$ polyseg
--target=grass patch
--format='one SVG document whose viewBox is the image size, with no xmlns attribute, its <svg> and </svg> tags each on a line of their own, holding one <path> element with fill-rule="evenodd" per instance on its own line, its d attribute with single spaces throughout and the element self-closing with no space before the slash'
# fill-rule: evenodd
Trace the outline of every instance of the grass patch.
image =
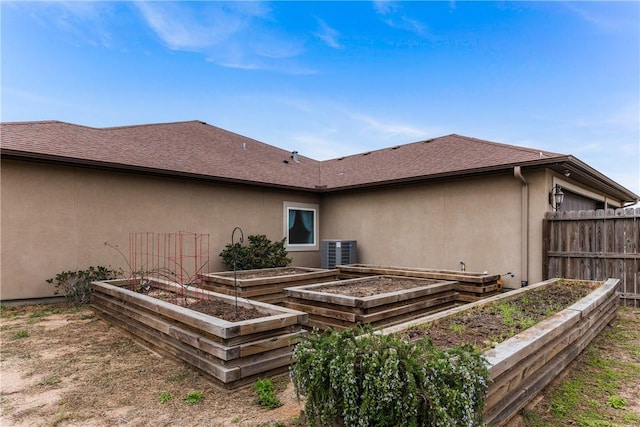
<svg viewBox="0 0 640 427">
<path fill-rule="evenodd" d="M 167 392 L 164 392 L 160 394 L 158 399 L 160 403 L 165 403 L 170 401 L 173 399 L 173 395 L 171 393 Z"/>
<path fill-rule="evenodd" d="M 29 337 L 29 335 L 28 331 L 24 330 L 22 330 L 15 333 L 11 336 L 11 339 L 15 340 Z"/>
<path fill-rule="evenodd" d="M 33 319 L 45 317 L 50 315 L 59 314 L 61 313 L 61 311 L 58 307 L 54 307 L 44 306 L 43 307 L 38 309 L 34 311 L 29 314 L 29 318 Z"/>
<path fill-rule="evenodd" d="M 183 399 L 186 403 L 191 404 L 196 404 L 202 401 L 204 398 L 202 391 L 196 390 L 197 391 L 193 391 L 186 395 Z"/>
<path fill-rule="evenodd" d="M 53 386 L 58 384 L 62 381 L 59 378 L 55 377 L 51 377 L 43 380 L 39 382 L 38 383 L 39 386 Z"/>
<path fill-rule="evenodd" d="M 629 412 L 628 399 L 637 393 L 637 384 L 640 374 L 640 348 L 640 311 L 621 307 L 618 318 L 593 341 L 587 350 L 580 355 L 568 371 L 566 379 L 553 385 L 545 391 L 543 400 L 534 407 L 526 409 L 521 414 L 527 427 L 540 427 L 554 425 L 574 425 L 587 427 L 626 426 L 640 426 L 640 412 Z"/>
</svg>

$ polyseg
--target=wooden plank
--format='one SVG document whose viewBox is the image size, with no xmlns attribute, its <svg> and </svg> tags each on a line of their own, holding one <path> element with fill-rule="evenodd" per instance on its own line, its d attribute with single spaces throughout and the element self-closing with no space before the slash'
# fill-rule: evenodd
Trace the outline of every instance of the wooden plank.
<svg viewBox="0 0 640 427">
<path fill-rule="evenodd" d="M 108 311 L 101 310 L 96 313 L 111 324 L 125 331 L 136 339 L 143 340 L 145 344 L 161 354 L 175 359 L 181 362 L 185 362 L 207 375 L 224 383 L 231 382 L 240 377 L 240 368 L 227 368 L 216 363 L 216 359 L 208 360 L 190 352 L 187 348 L 177 345 L 168 337 L 149 329 L 139 326 L 132 320 L 126 317 L 117 315 Z"/>
<path fill-rule="evenodd" d="M 102 282 L 93 282 L 92 287 L 95 292 L 101 292 L 115 297 L 129 304 L 137 305 L 145 309 L 178 321 L 193 327 L 200 329 L 217 336 L 225 338 L 239 334 L 237 328 L 233 323 L 191 310 L 151 297 L 121 288 Z"/>
<path fill-rule="evenodd" d="M 309 320 L 306 326 L 310 328 L 316 328 L 322 330 L 326 329 L 329 327 L 335 330 L 341 330 L 355 326 L 352 322 L 348 322 L 337 319 L 323 317 L 314 315 L 310 315 Z"/>
<path fill-rule="evenodd" d="M 448 291 L 453 291 L 454 289 L 455 282 L 442 282 L 440 283 L 430 284 L 422 286 L 418 286 L 413 289 L 408 289 L 374 295 L 366 297 L 359 297 L 358 300 L 362 302 L 356 305 L 357 307 L 368 308 L 387 305 L 392 303 L 408 301 L 412 299 L 430 296 Z"/>
<path fill-rule="evenodd" d="M 568 347 L 534 375 L 530 376 L 531 380 L 525 384 L 522 384 L 521 388 L 508 395 L 510 398 L 504 399 L 494 406 L 485 406 L 485 421 L 487 425 L 491 427 L 504 425 L 508 421 L 516 414 L 534 397 L 545 387 L 590 343 L 615 316 L 615 308 L 600 320 L 596 328 L 590 329 L 590 332 L 583 337 L 580 342 Z"/>
<path fill-rule="evenodd" d="M 620 279 L 609 279 L 601 286 L 588 295 L 569 307 L 568 309 L 579 311 L 583 317 L 587 316 L 591 311 L 599 306 L 614 294 L 619 291 Z"/>
<path fill-rule="evenodd" d="M 617 301 L 613 298 L 609 298 L 609 300 L 601 304 L 598 310 L 591 311 L 590 316 L 581 320 L 577 325 L 561 334 L 538 351 L 533 353 L 509 370 L 498 376 L 492 379 L 489 392 L 487 398 L 487 406 L 493 406 L 502 399 L 526 382 L 532 376 L 537 376 L 539 370 L 544 368 L 544 365 L 549 363 L 557 355 L 576 342 L 579 342 L 586 335 L 592 333 L 594 326 L 597 326 L 602 319 L 608 317 L 602 315 L 601 311 L 611 312 L 617 310 Z"/>
<path fill-rule="evenodd" d="M 452 292 L 444 295 L 419 300 L 419 301 L 381 311 L 377 311 L 371 314 L 357 315 L 356 318 L 357 322 L 362 323 L 372 323 L 380 321 L 389 320 L 405 314 L 409 314 L 413 312 L 431 307 L 438 306 L 447 303 L 456 301 L 456 294 Z"/>
<path fill-rule="evenodd" d="M 341 275 L 349 274 L 354 275 L 385 275 L 400 276 L 415 277 L 446 280 L 473 283 L 483 283 L 496 281 L 501 277 L 498 275 L 492 275 L 481 273 L 431 269 L 368 265 L 364 264 L 343 265 L 337 267 Z"/>
<path fill-rule="evenodd" d="M 238 322 L 239 326 L 239 334 L 240 336 L 253 334 L 270 330 L 298 324 L 303 322 L 298 322 L 298 318 L 289 314 L 282 314 L 278 315 L 273 315 L 266 318 L 251 319 L 240 322 Z M 306 312 L 303 316 L 306 317 Z"/>
<path fill-rule="evenodd" d="M 575 326 L 579 321 L 581 317 L 579 312 L 572 310 L 564 310 L 553 315 L 541 322 L 513 337 L 501 343 L 484 353 L 484 354 L 490 365 L 489 371 L 492 378 L 496 377 L 510 369 L 526 357 L 538 350 L 546 344 L 568 329 Z"/>
<path fill-rule="evenodd" d="M 286 288 L 285 291 L 288 297 L 331 303 L 345 306 L 356 307 L 357 303 L 356 302 L 357 298 L 345 295 L 333 294 L 314 291 L 312 287 L 301 287 L 299 288 L 296 287 L 292 288 Z"/>
<path fill-rule="evenodd" d="M 296 302 L 287 302 L 287 306 L 294 309 L 303 311 L 311 315 L 326 317 L 342 320 L 349 322 L 355 323 L 357 321 L 357 317 L 356 313 L 338 309 L 339 307 L 333 309 L 324 307 L 320 307 L 312 304 L 303 304 Z"/>
<path fill-rule="evenodd" d="M 239 357 L 240 349 L 226 346 L 221 342 L 217 342 L 202 335 L 203 331 L 194 332 L 166 321 L 160 316 L 151 313 L 138 310 L 131 306 L 123 304 L 116 300 L 110 299 L 98 294 L 94 294 L 92 306 L 99 305 L 102 310 L 108 310 L 112 313 L 126 316 L 140 323 L 159 332 L 172 337 L 223 360 L 228 360 Z"/>
<path fill-rule="evenodd" d="M 498 284 L 493 284 L 485 286 L 481 286 L 465 285 L 457 283 L 454 287 L 458 292 L 463 292 L 475 294 L 482 294 L 499 290 Z"/>
<path fill-rule="evenodd" d="M 484 294 L 468 294 L 463 292 L 459 292 L 457 297 L 457 301 L 464 302 L 464 303 L 473 302 L 479 301 L 490 297 L 503 294 L 498 290 L 492 292 L 488 292 Z"/>
<path fill-rule="evenodd" d="M 304 331 L 294 332 L 295 333 L 283 334 L 275 337 L 271 337 L 266 339 L 254 341 L 239 346 L 239 357 L 246 357 L 252 355 L 261 353 L 278 348 L 291 346 L 297 343 L 299 339 L 305 332 Z"/>
<path fill-rule="evenodd" d="M 628 253 L 619 253 L 615 252 L 611 253 L 595 252 L 584 252 L 578 251 L 570 252 L 550 251 L 546 254 L 550 257 L 554 257 L 574 259 L 575 258 L 593 258 L 602 259 L 625 260 L 635 260 L 640 259 L 640 254 Z"/>
<path fill-rule="evenodd" d="M 265 314 L 264 318 L 246 320 L 235 322 L 230 322 L 163 301 L 124 289 L 114 287 L 104 282 L 96 282 L 96 284 L 103 284 L 124 292 L 130 302 L 135 302 L 139 296 L 145 304 L 159 301 L 164 306 L 162 313 L 168 317 L 176 316 L 171 310 L 177 311 L 181 321 L 187 324 L 190 317 L 197 316 L 205 320 L 213 321 L 217 325 L 225 325 L 223 338 L 239 335 L 244 335 L 243 330 L 253 330 L 257 332 L 261 329 L 255 325 L 261 322 L 268 324 L 275 322 L 282 323 L 285 317 L 291 318 L 286 321 L 290 324 L 303 323 L 306 317 L 305 313 L 281 307 L 242 298 L 237 298 L 200 289 L 185 288 L 174 282 L 155 278 L 149 278 L 154 287 L 176 293 L 180 293 L 198 299 L 206 298 L 219 300 L 233 306 L 237 305 L 249 309 L 255 309 Z M 203 329 L 199 322 L 198 329 Z M 262 329 L 269 329 L 265 325 Z"/>
<path fill-rule="evenodd" d="M 293 283 L 303 280 L 314 280 L 335 277 L 340 273 L 337 269 L 330 270 L 301 267 L 286 267 L 284 268 L 271 268 L 251 270 L 242 270 L 237 272 L 237 280 L 234 280 L 233 271 L 203 274 L 202 279 L 210 283 L 218 283 L 233 287 L 236 283 L 238 287 L 248 287 L 282 283 Z M 290 270 L 295 269 L 300 272 L 293 274 L 284 274 L 253 278 L 242 278 L 242 275 L 258 273 L 263 274 L 269 272 L 278 272 L 278 270 Z"/>
<path fill-rule="evenodd" d="M 262 374 L 267 370 L 273 370 L 281 367 L 288 369 L 290 364 L 291 359 L 290 350 L 285 354 L 281 354 L 275 355 L 261 359 L 255 363 L 241 366 L 241 377 L 253 377 Z"/>
</svg>

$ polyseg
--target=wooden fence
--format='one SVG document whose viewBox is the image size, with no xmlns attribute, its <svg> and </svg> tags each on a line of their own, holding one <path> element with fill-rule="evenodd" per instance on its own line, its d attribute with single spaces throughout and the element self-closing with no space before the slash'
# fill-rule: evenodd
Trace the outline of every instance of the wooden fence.
<svg viewBox="0 0 640 427">
<path fill-rule="evenodd" d="M 603 280 L 607 278 L 616 278 L 621 280 L 621 300 L 624 305 L 640 306 L 640 208 L 617 209 L 559 212 L 547 212 L 543 224 L 543 273 L 546 279 L 557 277 L 590 280 Z"/>
</svg>

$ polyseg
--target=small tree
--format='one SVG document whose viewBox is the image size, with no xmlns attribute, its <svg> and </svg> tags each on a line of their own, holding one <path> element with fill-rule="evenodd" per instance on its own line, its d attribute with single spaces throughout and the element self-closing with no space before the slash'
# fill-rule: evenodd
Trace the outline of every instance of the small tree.
<svg viewBox="0 0 640 427">
<path fill-rule="evenodd" d="M 233 268 L 235 256 L 236 270 L 244 270 L 268 268 L 285 267 L 291 264 L 292 260 L 288 255 L 285 246 L 285 237 L 281 241 L 273 242 L 264 235 L 252 235 L 248 236 L 249 243 L 247 246 L 243 246 L 239 243 L 231 244 L 227 244 L 224 250 L 219 254 L 222 259 L 224 264 L 229 268 Z"/>
</svg>

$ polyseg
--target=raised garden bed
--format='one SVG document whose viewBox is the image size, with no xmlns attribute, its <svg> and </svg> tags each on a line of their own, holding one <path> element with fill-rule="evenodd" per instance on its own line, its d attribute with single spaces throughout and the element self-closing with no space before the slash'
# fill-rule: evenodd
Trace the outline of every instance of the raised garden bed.
<svg viewBox="0 0 640 427">
<path fill-rule="evenodd" d="M 485 421 L 488 426 L 500 426 L 505 424 L 561 372 L 602 330 L 615 317 L 619 302 L 619 279 L 609 279 L 603 284 L 594 284 L 595 289 L 590 293 L 573 304 L 485 351 L 484 354 L 489 363 L 490 382 L 485 410 Z M 495 306 L 505 301 L 527 298 L 537 289 L 556 284 L 563 279 L 554 279 L 470 304 L 384 329 L 379 333 L 391 333 L 411 335 L 411 331 L 420 328 L 427 328 L 431 324 L 461 324 L 460 320 L 472 312 Z M 565 286 L 571 286 L 570 281 L 564 281 Z M 450 334 L 455 335 L 455 331 L 451 329 Z"/>
<path fill-rule="evenodd" d="M 145 287 L 141 289 L 138 280 L 127 279 L 93 282 L 91 305 L 98 316 L 130 334 L 145 345 L 160 353 L 187 363 L 207 375 L 220 387 L 232 389 L 249 384 L 259 377 L 263 378 L 286 372 L 289 366 L 291 353 L 298 336 L 305 331 L 301 328 L 307 321 L 307 314 L 298 311 L 242 298 L 237 299 L 239 317 L 236 317 L 236 298 L 200 289 L 187 288 L 175 283 L 159 279 L 145 278 Z M 227 320 L 207 314 L 212 310 L 218 310 L 219 316 L 244 320 Z M 128 288 L 144 290 L 137 292 Z"/>
<path fill-rule="evenodd" d="M 237 296 L 273 304 L 281 304 L 285 299 L 284 288 L 289 287 L 333 281 L 338 278 L 338 271 L 322 269 L 299 267 L 281 267 L 275 268 L 239 271 L 235 272 L 231 271 L 203 274 L 201 277 L 202 281 L 201 288 L 228 295 L 235 296 L 237 290 Z"/>
<path fill-rule="evenodd" d="M 337 265 L 341 278 L 353 278 L 370 276 L 375 275 L 389 275 L 425 278 L 437 280 L 457 281 L 456 290 L 458 293 L 458 301 L 465 302 L 471 302 L 494 295 L 500 294 L 502 287 L 499 275 L 490 275 L 486 273 L 465 272 L 452 270 L 426 269 L 421 268 L 385 266 L 363 264 Z"/>
<path fill-rule="evenodd" d="M 286 288 L 287 299 L 285 303 L 286 307 L 309 313 L 308 327 L 322 329 L 331 328 L 339 330 L 362 324 L 370 324 L 376 327 L 388 326 L 454 306 L 456 300 L 455 283 L 421 278 L 386 276 L 365 277 L 367 278 L 350 279 L 326 283 Z"/>
</svg>

